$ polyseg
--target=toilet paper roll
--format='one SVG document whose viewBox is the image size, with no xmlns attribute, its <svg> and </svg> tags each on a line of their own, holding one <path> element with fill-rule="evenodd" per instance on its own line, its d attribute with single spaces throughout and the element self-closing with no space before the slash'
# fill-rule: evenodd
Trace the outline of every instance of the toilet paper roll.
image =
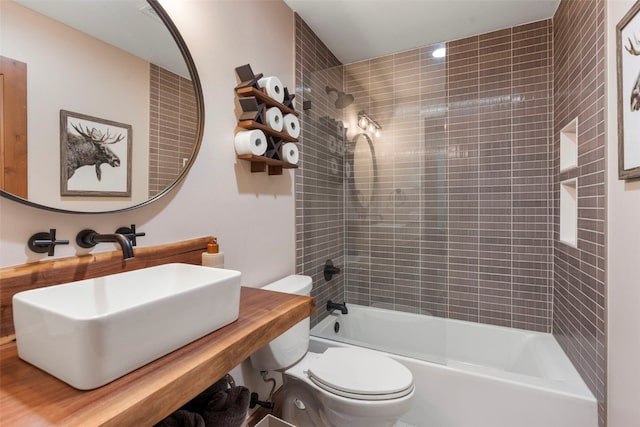
<svg viewBox="0 0 640 427">
<path fill-rule="evenodd" d="M 284 130 L 292 137 L 297 139 L 300 134 L 300 124 L 298 118 L 293 114 L 289 113 L 284 116 Z"/>
<path fill-rule="evenodd" d="M 276 131 L 281 132 L 283 129 L 283 115 L 280 109 L 276 107 L 272 107 L 266 110 L 266 124 Z"/>
<path fill-rule="evenodd" d="M 268 96 L 272 98 L 278 102 L 282 102 L 284 99 L 284 88 L 280 80 L 275 76 L 268 77 L 264 77 L 258 80 L 258 86 L 261 88 L 265 88 Z"/>
<path fill-rule="evenodd" d="M 283 160 L 289 163 L 293 164 L 297 164 L 299 160 L 299 153 L 298 148 L 295 143 L 285 143 L 282 148 L 282 156 Z"/>
<path fill-rule="evenodd" d="M 267 146 L 267 142 L 265 134 L 260 130 L 247 130 L 238 132 L 235 136 L 234 143 L 237 154 L 252 154 L 257 156 L 261 156 L 266 152 Z"/>
</svg>

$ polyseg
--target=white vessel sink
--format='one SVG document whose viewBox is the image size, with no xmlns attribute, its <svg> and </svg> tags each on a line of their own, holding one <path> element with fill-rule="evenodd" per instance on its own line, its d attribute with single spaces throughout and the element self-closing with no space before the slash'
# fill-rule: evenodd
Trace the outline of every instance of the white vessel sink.
<svg viewBox="0 0 640 427">
<path fill-rule="evenodd" d="M 186 264 L 166 264 L 148 268 L 17 293 L 13 298 L 13 312 L 19 357 L 75 387 L 84 390 L 99 387 L 238 319 L 241 272 Z"/>
</svg>

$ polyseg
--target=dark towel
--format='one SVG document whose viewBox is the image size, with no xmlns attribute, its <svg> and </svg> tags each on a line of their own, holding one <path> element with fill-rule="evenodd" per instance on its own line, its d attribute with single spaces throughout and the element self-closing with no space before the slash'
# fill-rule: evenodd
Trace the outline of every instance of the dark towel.
<svg viewBox="0 0 640 427">
<path fill-rule="evenodd" d="M 210 386 L 202 392 L 197 396 L 187 403 L 181 408 L 192 412 L 196 412 L 201 414 L 206 411 L 209 403 L 216 394 L 221 391 L 225 391 L 229 389 L 229 383 L 226 376 Z"/>
<path fill-rule="evenodd" d="M 159 423 L 154 427 L 241 427 L 245 421 L 250 400 L 250 390 L 243 386 L 231 387 L 226 377 L 223 377 L 171 415 Z"/>
<path fill-rule="evenodd" d="M 206 427 L 240 427 L 245 421 L 250 400 L 250 391 L 245 387 L 241 386 L 233 387 L 228 390 L 218 391 L 211 399 L 206 409 L 202 414 Z"/>
<path fill-rule="evenodd" d="M 200 414 L 191 412 L 184 410 L 178 410 L 170 415 L 166 418 L 160 422 L 155 425 L 155 427 L 207 427 L 203 418 Z"/>
</svg>

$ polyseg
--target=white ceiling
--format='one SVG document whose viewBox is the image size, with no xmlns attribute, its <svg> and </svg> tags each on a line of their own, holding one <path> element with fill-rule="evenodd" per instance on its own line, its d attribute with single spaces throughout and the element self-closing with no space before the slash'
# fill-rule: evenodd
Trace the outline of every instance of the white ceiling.
<svg viewBox="0 0 640 427">
<path fill-rule="evenodd" d="M 451 41 L 470 36 L 553 17 L 560 0 L 284 0 L 293 10 L 297 12 L 340 61 L 345 64 L 446 41 Z"/>
</svg>

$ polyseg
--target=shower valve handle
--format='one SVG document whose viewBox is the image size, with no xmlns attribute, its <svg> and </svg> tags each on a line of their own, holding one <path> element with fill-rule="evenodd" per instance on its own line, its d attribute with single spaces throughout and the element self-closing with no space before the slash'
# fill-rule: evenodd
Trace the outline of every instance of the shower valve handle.
<svg viewBox="0 0 640 427">
<path fill-rule="evenodd" d="M 333 275 L 339 274 L 341 270 L 339 267 L 334 266 L 332 260 L 327 260 L 325 264 L 323 272 L 324 272 L 324 276 L 326 281 L 328 281 L 332 279 Z"/>
</svg>

